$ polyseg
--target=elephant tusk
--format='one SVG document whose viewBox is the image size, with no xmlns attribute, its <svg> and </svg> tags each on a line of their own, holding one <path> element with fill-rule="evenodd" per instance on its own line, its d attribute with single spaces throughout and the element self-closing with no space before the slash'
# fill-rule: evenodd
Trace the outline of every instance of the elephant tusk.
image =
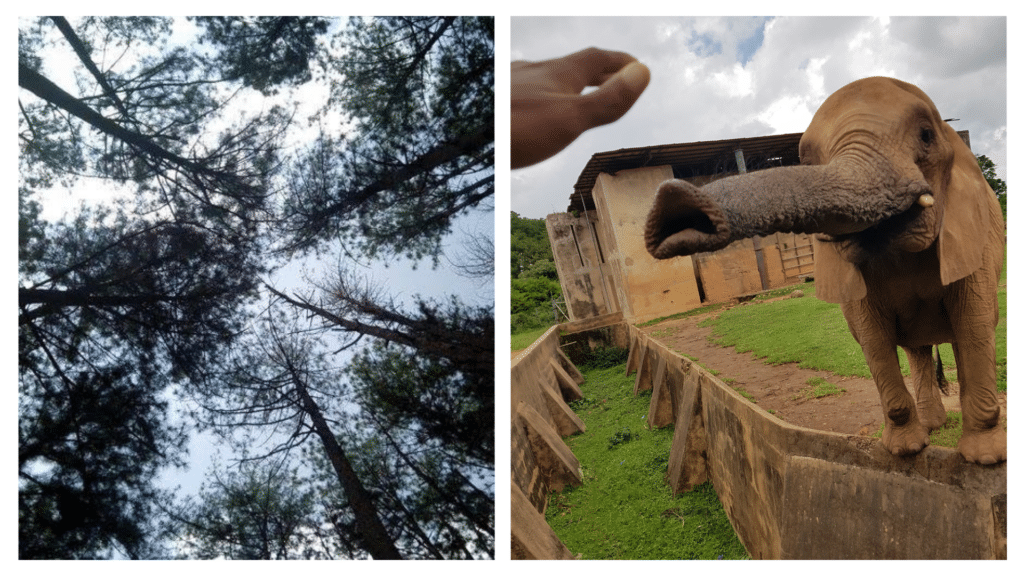
<svg viewBox="0 0 1024 576">
<path fill-rule="evenodd" d="M 925 208 L 930 207 L 934 205 L 935 201 L 934 197 L 930 194 L 923 194 L 917 199 L 917 203 L 921 206 Z"/>
</svg>

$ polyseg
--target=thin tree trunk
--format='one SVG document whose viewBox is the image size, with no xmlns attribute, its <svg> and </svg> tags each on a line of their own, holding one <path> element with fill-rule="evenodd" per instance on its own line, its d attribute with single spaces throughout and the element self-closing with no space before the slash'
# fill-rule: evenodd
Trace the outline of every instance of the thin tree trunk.
<svg viewBox="0 0 1024 576">
<path fill-rule="evenodd" d="M 351 464 L 323 416 L 316 402 L 310 397 L 306 388 L 295 372 L 291 371 L 292 381 L 303 403 L 303 409 L 310 417 L 317 434 L 320 438 L 329 459 L 336 472 L 355 515 L 356 525 L 367 551 L 376 559 L 403 559 L 379 518 L 375 505 L 352 468 Z"/>
<path fill-rule="evenodd" d="M 67 20 L 63 17 L 54 16 L 50 18 L 63 35 L 86 68 L 93 76 L 104 92 L 111 100 L 126 119 L 130 116 L 126 106 L 93 61 L 85 44 L 77 35 Z"/>
</svg>

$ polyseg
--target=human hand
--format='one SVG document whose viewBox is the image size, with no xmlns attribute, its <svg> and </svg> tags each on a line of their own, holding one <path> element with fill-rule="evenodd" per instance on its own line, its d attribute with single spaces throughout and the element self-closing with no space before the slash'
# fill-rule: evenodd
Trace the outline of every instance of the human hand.
<svg viewBox="0 0 1024 576">
<path fill-rule="evenodd" d="M 549 158 L 566 147 L 586 130 L 616 121 L 629 110 L 649 83 L 650 73 L 647 67 L 626 53 L 590 48 L 559 58 L 537 62 L 515 61 L 511 65 L 511 164 L 513 169 L 528 166 Z M 586 86 L 600 86 L 597 90 L 584 95 L 580 94 Z"/>
</svg>

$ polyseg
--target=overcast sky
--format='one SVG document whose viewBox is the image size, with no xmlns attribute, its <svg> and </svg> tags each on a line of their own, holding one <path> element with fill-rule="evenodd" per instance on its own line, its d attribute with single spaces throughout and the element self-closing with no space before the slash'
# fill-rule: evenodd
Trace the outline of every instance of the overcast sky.
<svg viewBox="0 0 1024 576">
<path fill-rule="evenodd" d="M 915 84 L 931 97 L 943 118 L 960 118 L 951 125 L 958 130 L 969 130 L 974 154 L 984 154 L 996 163 L 998 176 L 1006 180 L 1007 96 L 1006 17 L 937 18 L 760 17 L 688 18 L 642 17 L 512 17 L 510 60 L 542 60 L 560 56 L 591 46 L 630 53 L 651 69 L 651 83 L 636 105 L 619 122 L 587 132 L 557 156 L 535 166 L 511 172 L 511 209 L 524 217 L 537 218 L 566 210 L 571 189 L 587 161 L 595 153 L 624 148 L 803 132 L 817 108 L 827 96 L 855 79 L 871 76 L 890 76 Z"/>
</svg>

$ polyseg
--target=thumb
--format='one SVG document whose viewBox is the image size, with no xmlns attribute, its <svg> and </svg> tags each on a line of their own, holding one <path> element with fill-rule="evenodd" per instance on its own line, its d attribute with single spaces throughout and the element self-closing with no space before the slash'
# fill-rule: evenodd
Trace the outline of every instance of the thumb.
<svg viewBox="0 0 1024 576">
<path fill-rule="evenodd" d="M 650 71 L 643 63 L 633 62 L 624 67 L 606 81 L 596 90 L 580 97 L 583 114 L 590 127 L 599 126 L 613 122 L 622 117 L 635 103 L 647 86 L 650 80 Z"/>
</svg>

